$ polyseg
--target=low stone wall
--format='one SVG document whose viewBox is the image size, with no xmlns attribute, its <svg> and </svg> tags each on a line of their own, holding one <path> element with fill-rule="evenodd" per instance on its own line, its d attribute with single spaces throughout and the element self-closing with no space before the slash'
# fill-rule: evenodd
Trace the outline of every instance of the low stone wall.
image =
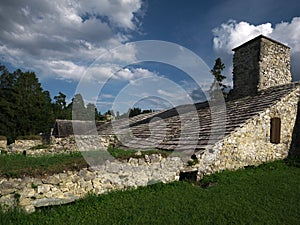
<svg viewBox="0 0 300 225">
<path fill-rule="evenodd" d="M 258 165 L 264 162 L 277 160 L 286 158 L 289 152 L 292 139 L 293 130 L 297 113 L 297 107 L 299 95 L 299 90 L 295 90 L 272 107 L 251 119 L 244 125 L 220 141 L 211 149 L 209 149 L 197 155 L 199 161 L 198 174 L 199 178 L 201 178 L 203 174 L 208 174 L 227 169 L 233 170 L 245 167 L 251 165 Z M 270 143 L 270 120 L 275 117 L 281 118 L 281 142 L 277 144 Z"/>
<path fill-rule="evenodd" d="M 38 155 L 47 154 L 64 153 L 68 153 L 80 151 L 86 151 L 98 149 L 103 148 L 107 149 L 109 145 L 117 147 L 119 143 L 118 139 L 113 135 L 103 135 L 99 136 L 85 135 L 81 135 L 76 137 L 72 136 L 60 138 L 51 137 L 50 145 L 44 145 L 44 148 L 38 149 L 30 149 L 33 147 L 44 144 L 39 140 L 17 140 L 12 144 L 8 146 L 8 153 L 21 153 L 25 150 L 27 155 Z"/>
<path fill-rule="evenodd" d="M 0 140 L 0 151 L 2 149 L 6 149 L 7 147 L 7 140 Z"/>
<path fill-rule="evenodd" d="M 39 145 L 43 144 L 42 141 L 43 140 L 15 140 L 14 144 L 16 148 L 17 147 L 23 147 L 28 148 Z"/>
<path fill-rule="evenodd" d="M 33 147 L 38 145 L 42 145 L 43 144 L 42 140 L 15 140 L 15 142 L 7 147 L 8 153 L 21 153 L 25 150 L 27 150 Z"/>
<path fill-rule="evenodd" d="M 20 206 L 30 213 L 35 211 L 35 208 L 50 205 L 57 205 L 67 203 L 83 197 L 88 193 L 102 194 L 114 190 L 121 190 L 133 187 L 144 186 L 158 182 L 170 182 L 179 180 L 179 174 L 184 165 L 180 158 L 176 157 L 162 158 L 160 155 L 154 154 L 147 157 L 138 159 L 132 157 L 127 163 L 122 163 L 118 161 L 113 162 L 107 161 L 104 164 L 92 169 L 83 169 L 79 171 L 70 171 L 50 176 L 44 179 L 27 177 L 15 179 L 2 179 L 0 182 L 0 204 L 5 208 Z"/>
</svg>

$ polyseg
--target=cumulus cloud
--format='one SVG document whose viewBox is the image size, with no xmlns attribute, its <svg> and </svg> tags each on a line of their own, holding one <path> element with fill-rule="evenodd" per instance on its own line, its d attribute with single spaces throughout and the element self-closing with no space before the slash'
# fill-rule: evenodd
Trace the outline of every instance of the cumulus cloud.
<svg viewBox="0 0 300 225">
<path fill-rule="evenodd" d="M 3 63 L 9 63 L 16 67 L 21 67 L 25 69 L 31 69 L 39 73 L 40 76 L 45 77 L 53 74 L 62 79 L 66 79 L 77 80 L 82 70 L 86 69 L 87 65 L 95 59 L 101 54 L 106 53 L 111 54 L 107 50 L 125 43 L 129 39 L 130 33 L 138 29 L 138 16 L 142 6 L 141 0 L 114 1 L 104 0 L 77 1 L 61 0 L 44 1 L 36 0 L 4 0 L 0 2 L 0 53 Z M 127 57 L 133 54 L 131 51 L 110 56 L 118 59 Z"/>
<path fill-rule="evenodd" d="M 213 43 L 214 49 L 217 55 L 221 57 L 227 67 L 225 73 L 227 77 L 231 77 L 232 67 L 232 49 L 253 38 L 261 34 L 272 38 L 286 44 L 291 47 L 291 68 L 294 80 L 300 80 L 300 64 L 296 62 L 300 60 L 300 17 L 295 17 L 289 22 L 283 22 L 273 25 L 269 23 L 254 25 L 244 21 L 238 22 L 234 20 L 230 20 L 226 23 L 221 24 L 220 26 L 212 30 L 214 36 Z"/>
</svg>

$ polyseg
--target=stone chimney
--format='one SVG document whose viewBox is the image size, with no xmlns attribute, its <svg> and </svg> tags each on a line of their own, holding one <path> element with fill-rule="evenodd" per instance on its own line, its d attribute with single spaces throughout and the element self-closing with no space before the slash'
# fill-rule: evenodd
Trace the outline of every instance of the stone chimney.
<svg viewBox="0 0 300 225">
<path fill-rule="evenodd" d="M 233 49 L 234 53 L 233 60 L 233 89 L 230 97 L 236 98 L 256 95 L 259 91 L 278 85 L 286 84 L 292 82 L 292 77 L 290 71 L 290 47 L 262 35 L 261 35 Z"/>
</svg>

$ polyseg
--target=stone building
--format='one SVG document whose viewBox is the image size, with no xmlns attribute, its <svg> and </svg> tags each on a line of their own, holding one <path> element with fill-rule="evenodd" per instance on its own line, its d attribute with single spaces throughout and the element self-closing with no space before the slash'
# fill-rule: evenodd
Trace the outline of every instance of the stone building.
<svg viewBox="0 0 300 225">
<path fill-rule="evenodd" d="M 117 136 L 122 146 L 134 149 L 157 149 L 178 151 L 188 156 L 195 155 L 199 161 L 199 175 L 225 169 L 235 169 L 250 165 L 255 165 L 268 161 L 285 158 L 290 154 L 299 154 L 300 143 L 297 143 L 300 124 L 300 116 L 297 117 L 300 91 L 300 82 L 292 82 L 290 67 L 290 47 L 262 35 L 255 38 L 233 49 L 234 53 L 233 60 L 233 88 L 225 105 L 224 111 L 217 112 L 217 117 L 212 118 L 212 111 L 208 102 L 200 103 L 193 105 L 184 105 L 168 110 L 139 115 L 129 119 L 123 119 L 112 122 L 101 123 L 96 125 L 101 140 L 105 140 L 105 146 Z M 57 120 L 53 133 L 56 137 L 66 137 L 73 134 L 72 122 Z M 91 122 L 77 121 L 78 126 L 86 133 L 94 127 Z"/>
<path fill-rule="evenodd" d="M 297 116 L 300 91 L 300 82 L 291 83 L 292 77 L 290 71 L 290 47 L 262 35 L 261 35 L 234 49 L 233 66 L 233 81 L 234 87 L 230 94 L 229 99 L 226 103 L 226 116 L 224 125 L 224 118 L 213 118 L 219 120 L 219 123 L 212 123 L 211 110 L 207 102 L 195 104 L 198 115 L 198 119 L 192 113 L 190 105 L 180 106 L 173 109 L 133 118 L 129 122 L 120 120 L 114 129 L 98 130 L 102 133 L 117 131 L 118 136 L 125 145 L 131 148 L 154 148 L 169 150 L 179 150 L 183 152 L 193 151 L 199 161 L 197 165 L 199 178 L 204 174 L 226 169 L 236 169 L 251 165 L 257 165 L 267 161 L 286 158 L 290 154 L 297 154 L 298 143 L 296 142 L 298 133 L 295 125 Z M 194 124 L 197 119 L 200 125 L 197 129 L 197 137 L 193 136 L 195 132 Z M 125 135 L 129 128 L 131 135 Z M 178 108 L 182 113 L 178 114 Z M 183 116 L 186 120 L 182 121 Z"/>
<path fill-rule="evenodd" d="M 117 136 L 123 147 L 134 149 L 156 149 L 180 151 L 190 156 L 191 150 L 199 161 L 199 174 L 208 173 L 225 169 L 234 169 L 250 165 L 256 165 L 267 161 L 285 158 L 290 154 L 299 154 L 298 131 L 300 124 L 300 119 L 297 115 L 300 90 L 300 82 L 292 82 L 290 67 L 290 47 L 262 35 L 255 38 L 233 49 L 234 53 L 233 60 L 233 89 L 230 93 L 223 112 L 217 112 L 218 115 L 226 115 L 212 118 L 210 104 L 206 102 L 193 105 L 184 105 L 168 110 L 139 115 L 129 119 L 123 119 L 111 122 L 96 124 L 98 133 L 108 146 L 108 141 Z M 57 137 L 65 137 L 73 134 L 71 121 L 63 121 L 57 120 L 53 133 Z M 95 125 L 82 121 L 78 121 L 79 127 L 87 133 Z"/>
</svg>

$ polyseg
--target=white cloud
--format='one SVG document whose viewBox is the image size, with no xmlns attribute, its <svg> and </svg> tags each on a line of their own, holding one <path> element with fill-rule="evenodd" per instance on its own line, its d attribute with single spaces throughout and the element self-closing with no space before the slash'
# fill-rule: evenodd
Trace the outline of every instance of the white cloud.
<svg viewBox="0 0 300 225">
<path fill-rule="evenodd" d="M 157 73 L 147 70 L 149 69 L 140 68 L 128 69 L 130 68 L 126 68 L 122 69 L 115 74 L 114 78 L 122 80 L 125 80 L 130 82 L 130 84 L 135 85 L 139 85 L 139 80 L 142 81 L 141 78 L 148 78 L 155 79 L 158 75 Z"/>
<path fill-rule="evenodd" d="M 79 74 L 86 66 L 104 52 L 109 54 L 108 49 L 121 45 L 129 40 L 131 31 L 138 29 L 137 24 L 137 16 L 142 6 L 141 0 L 112 1 L 106 0 L 74 1 L 66 0 L 55 0 L 51 1 L 29 0 L 25 0 L 0 1 L 0 25 L 1 29 L 0 36 L 0 55 L 3 61 L 12 64 L 13 66 L 36 71 L 40 76 L 45 77 L 55 73 L 57 78 L 66 79 L 78 80 Z M 132 58 L 134 51 L 130 51 L 118 53 L 120 55 L 110 55 L 119 59 Z"/>
<path fill-rule="evenodd" d="M 297 58 L 299 59 L 300 51 L 300 17 L 294 17 L 291 22 L 282 22 L 274 25 L 274 26 L 270 23 L 255 25 L 243 21 L 239 22 L 232 20 L 230 20 L 226 23 L 222 24 L 218 27 L 213 30 L 214 40 L 213 38 L 214 49 L 217 55 L 220 56 L 227 67 L 225 74 L 226 76 L 231 77 L 232 67 L 232 49 L 253 38 L 261 34 L 268 36 L 285 44 L 291 47 L 291 66 L 292 72 L 294 79 L 299 80 L 300 78 L 300 63 L 295 63 Z"/>
<path fill-rule="evenodd" d="M 113 99 L 115 96 L 111 94 L 101 94 L 100 99 Z"/>
<path fill-rule="evenodd" d="M 232 49 L 233 48 L 259 35 L 260 34 L 269 35 L 273 30 L 270 23 L 263 24 L 256 26 L 243 21 L 238 23 L 234 20 L 230 20 L 226 23 L 221 25 L 220 27 L 213 29 L 214 39 L 213 38 L 214 49 L 218 51 L 218 50 L 222 50 L 228 52 L 226 53 L 231 53 Z"/>
<path fill-rule="evenodd" d="M 61 78 L 66 79 L 79 80 L 84 72 L 85 70 L 86 69 L 82 66 L 79 66 L 70 61 L 67 61 L 59 60 L 57 61 L 48 61 L 44 64 L 47 64 L 52 71 L 58 74 L 60 74 Z"/>
<path fill-rule="evenodd" d="M 165 91 L 161 89 L 159 89 L 158 88 L 157 93 L 166 97 L 174 98 L 179 97 L 177 95 L 179 94 L 175 93 L 172 93 Z"/>
</svg>

